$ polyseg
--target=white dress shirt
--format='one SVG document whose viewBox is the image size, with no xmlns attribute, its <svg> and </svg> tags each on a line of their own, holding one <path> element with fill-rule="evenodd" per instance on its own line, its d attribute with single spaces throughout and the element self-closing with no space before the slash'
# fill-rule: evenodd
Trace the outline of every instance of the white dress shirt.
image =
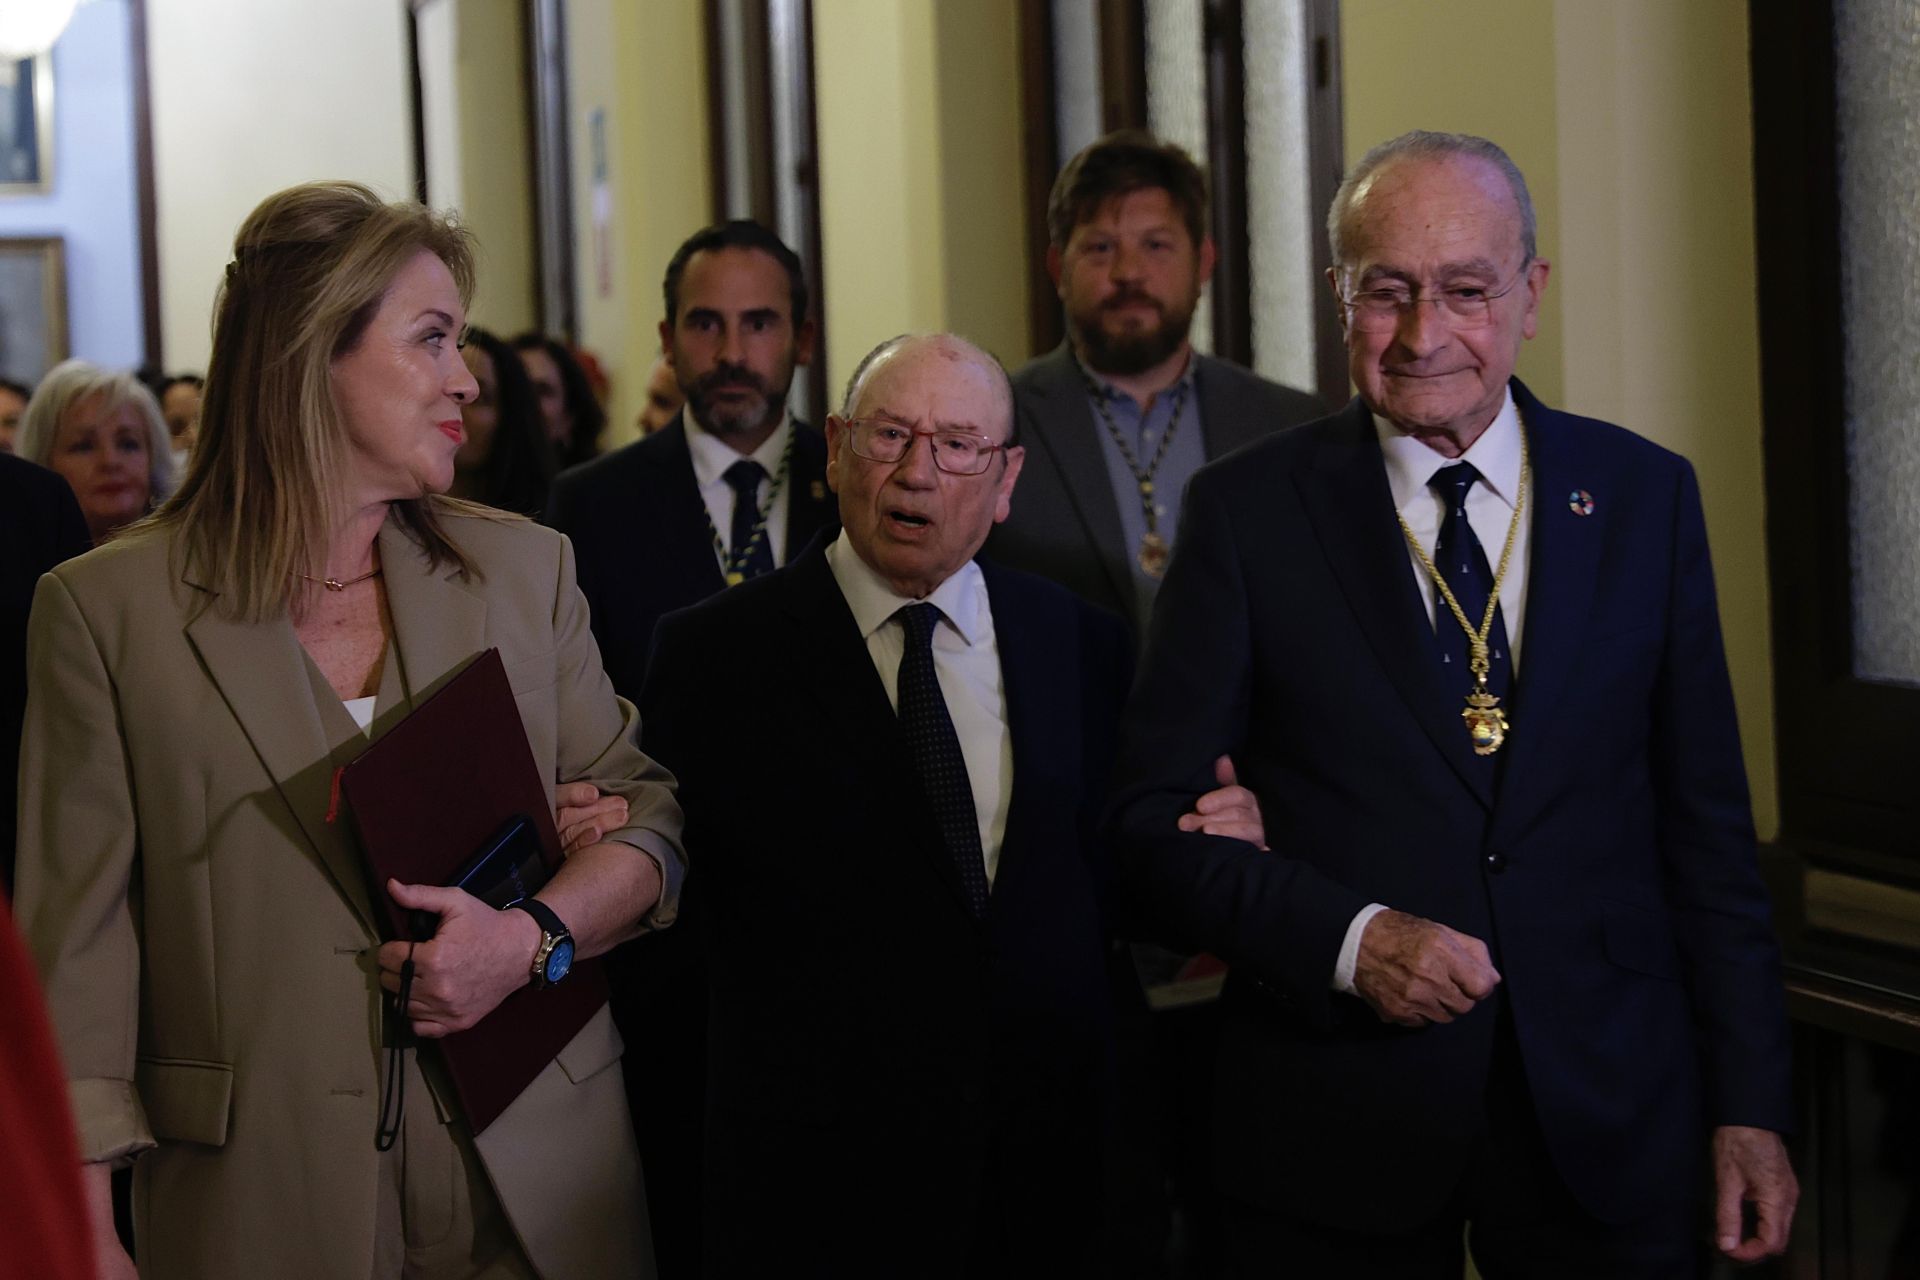
<svg viewBox="0 0 1920 1280">
<path fill-rule="evenodd" d="M 1517 501 L 1522 470 L 1522 432 L 1517 409 L 1509 390 L 1494 420 L 1460 459 L 1449 459 L 1376 414 L 1374 420 L 1395 505 L 1427 555 L 1431 558 L 1446 511 L 1446 499 L 1428 485 L 1435 471 L 1457 461 L 1471 462 L 1483 477 L 1467 493 L 1467 519 L 1487 558 L 1490 572 L 1496 572 Z M 1515 533 L 1513 551 L 1499 593 L 1512 673 L 1518 679 L 1527 587 L 1531 524 L 1538 497 L 1528 476 L 1528 510 Z M 1359 944 L 1367 924 L 1387 906 L 1375 903 L 1363 908 L 1350 924 L 1337 959 L 1332 985 L 1337 990 L 1352 994 Z M 1424 566 L 1409 547 L 1407 556 L 1430 620 L 1449 627 L 1459 626 Z M 1470 687 L 1464 682 L 1459 692 L 1463 700 Z"/>
<path fill-rule="evenodd" d="M 760 464 L 766 474 L 759 484 L 755 502 L 764 505 L 794 429 L 790 415 L 783 412 L 780 423 L 761 446 L 750 454 L 742 455 L 719 437 L 702 428 L 689 405 L 682 416 L 697 487 L 716 533 L 729 554 L 736 550 L 730 544 L 736 493 L 724 477 L 727 470 L 744 457 Z M 793 479 L 790 473 L 766 514 L 766 541 L 775 567 L 786 564 L 787 513 Z"/>
<path fill-rule="evenodd" d="M 1011 799 L 1013 758 L 996 636 L 985 580 L 978 566 L 970 560 L 925 598 L 939 609 L 944 621 L 935 626 L 931 646 L 937 679 L 960 745 L 971 788 L 989 886 L 995 877 Z M 898 609 L 919 602 L 900 595 L 850 547 L 843 532 L 826 548 L 827 561 L 859 629 L 891 705 L 898 712 L 898 670 L 905 646 L 903 626 L 893 619 Z"/>
</svg>

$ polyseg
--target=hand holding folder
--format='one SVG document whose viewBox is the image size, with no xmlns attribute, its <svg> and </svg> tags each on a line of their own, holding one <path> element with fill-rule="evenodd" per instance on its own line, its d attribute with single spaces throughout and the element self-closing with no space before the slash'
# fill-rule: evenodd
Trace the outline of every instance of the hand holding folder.
<svg viewBox="0 0 1920 1280">
<path fill-rule="evenodd" d="M 385 911 L 391 940 L 415 938 L 415 909 L 497 910 L 528 886 L 535 890 L 560 864 L 562 856 L 550 809 L 549 783 L 536 766 L 498 652 L 489 649 L 341 771 L 341 787 L 361 842 L 375 896 Z M 472 1132 L 481 1133 L 588 1022 L 606 1000 L 605 981 L 597 962 L 579 963 L 565 982 L 543 991 L 517 987 L 477 1024 L 438 1041 Z M 430 887 L 397 900 L 387 890 L 388 882 Z M 448 887 L 464 880 L 469 898 L 456 898 Z"/>
</svg>

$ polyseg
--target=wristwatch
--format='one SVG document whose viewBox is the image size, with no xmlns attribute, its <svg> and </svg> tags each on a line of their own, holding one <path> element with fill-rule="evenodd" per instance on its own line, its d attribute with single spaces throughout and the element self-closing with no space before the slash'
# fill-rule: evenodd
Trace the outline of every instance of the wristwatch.
<svg viewBox="0 0 1920 1280">
<path fill-rule="evenodd" d="M 530 915 L 542 929 L 543 936 L 531 962 L 531 987 L 536 990 L 551 986 L 563 980 L 571 971 L 575 953 L 575 942 L 568 928 L 550 908 L 536 898 L 528 897 L 512 903 L 508 909 L 519 909 Z"/>
</svg>

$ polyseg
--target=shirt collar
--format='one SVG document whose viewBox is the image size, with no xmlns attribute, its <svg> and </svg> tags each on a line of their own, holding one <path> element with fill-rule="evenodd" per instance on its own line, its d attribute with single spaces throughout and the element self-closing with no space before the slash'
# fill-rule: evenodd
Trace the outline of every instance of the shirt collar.
<svg viewBox="0 0 1920 1280">
<path fill-rule="evenodd" d="M 868 638 L 905 606 L 920 602 L 900 595 L 852 548 L 843 530 L 825 550 L 829 566 L 853 615 L 862 638 Z M 925 601 L 934 604 L 967 645 L 972 646 L 986 639 L 986 620 L 984 578 L 977 564 L 971 559 L 927 596 Z"/>
<path fill-rule="evenodd" d="M 1069 351 L 1076 366 L 1095 393 L 1108 400 L 1124 400 L 1130 404 L 1135 403 L 1131 395 L 1119 388 L 1104 376 L 1089 368 L 1081 359 L 1077 351 L 1069 343 Z M 1196 353 L 1190 348 L 1185 366 L 1179 378 L 1155 396 L 1154 401 L 1157 405 L 1167 393 L 1179 387 L 1185 387 L 1191 396 L 1197 367 Z"/>
<path fill-rule="evenodd" d="M 1520 482 L 1522 445 L 1520 420 L 1510 387 L 1492 423 L 1459 459 L 1449 459 L 1416 438 L 1404 432 L 1376 412 L 1372 418 L 1379 439 L 1396 510 L 1404 510 L 1429 492 L 1429 482 L 1434 472 L 1454 461 L 1469 461 L 1478 469 L 1486 488 L 1510 508 L 1515 504 Z"/>
<path fill-rule="evenodd" d="M 729 444 L 700 425 L 689 405 L 683 415 L 686 438 L 691 455 L 697 487 L 703 490 L 721 482 L 727 469 L 744 457 Z M 777 474 L 791 430 L 791 415 L 783 410 L 779 424 L 757 450 L 744 456 L 760 464 L 770 477 Z"/>
</svg>

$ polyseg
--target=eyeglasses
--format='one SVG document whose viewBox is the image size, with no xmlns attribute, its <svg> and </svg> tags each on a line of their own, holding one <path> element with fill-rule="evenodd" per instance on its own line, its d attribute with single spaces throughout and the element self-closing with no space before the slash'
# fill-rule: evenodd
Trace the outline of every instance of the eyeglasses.
<svg viewBox="0 0 1920 1280">
<path fill-rule="evenodd" d="M 1487 327 L 1493 322 L 1492 303 L 1508 295 L 1524 279 L 1531 262 L 1530 258 L 1503 287 L 1493 291 L 1481 285 L 1457 284 L 1423 296 L 1402 285 L 1374 289 L 1343 296 L 1342 302 L 1348 314 L 1350 327 L 1357 332 L 1379 333 L 1394 331 L 1414 307 L 1422 303 L 1432 303 L 1441 318 L 1454 330 L 1467 330 Z"/>
<path fill-rule="evenodd" d="M 909 451 L 916 437 L 923 436 L 931 439 L 933 460 L 938 470 L 957 475 L 979 475 L 987 470 L 995 453 L 1003 451 L 1007 447 L 974 433 L 948 430 L 924 431 L 883 419 L 856 419 L 846 422 L 850 446 L 855 454 L 868 460 L 886 463 L 900 462 Z"/>
</svg>

